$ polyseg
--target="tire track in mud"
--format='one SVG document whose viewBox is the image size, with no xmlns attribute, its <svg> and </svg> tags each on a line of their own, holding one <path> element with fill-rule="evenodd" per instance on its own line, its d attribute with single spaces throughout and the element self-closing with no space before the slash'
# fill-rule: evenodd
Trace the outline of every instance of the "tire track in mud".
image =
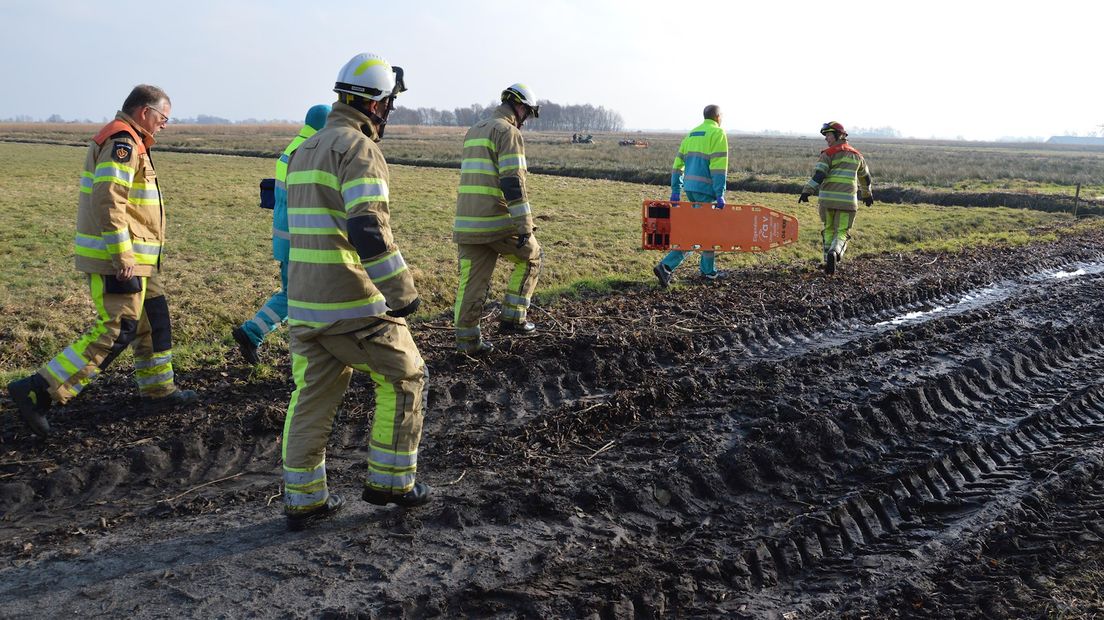
<svg viewBox="0 0 1104 620">
<path fill-rule="evenodd" d="M 1022 456 L 1069 448 L 1055 443 L 1066 429 L 1082 426 L 1099 432 L 1101 419 L 1091 407 L 1053 408 L 1053 403 L 1072 390 L 1087 390 L 1084 403 L 1100 399 L 1100 388 L 1094 388 L 1104 366 L 1099 323 L 1042 336 L 1030 332 L 1026 339 L 1000 336 L 1011 325 L 1072 310 L 1072 317 L 1099 317 L 1100 278 L 1077 286 L 1043 290 L 1042 301 L 1010 299 L 997 309 L 979 308 L 938 319 L 940 326 L 904 326 L 905 330 L 951 328 L 944 339 L 951 342 L 965 333 L 991 332 L 973 337 L 974 349 L 987 349 L 994 343 L 1011 344 L 956 363 L 928 364 L 946 371 L 848 409 L 881 442 L 876 453 L 856 462 L 853 453 L 825 477 L 843 481 L 834 488 L 801 488 L 795 477 L 777 471 L 728 474 L 724 458 L 756 468 L 755 454 L 746 459 L 724 455 L 716 461 L 722 485 L 711 485 L 699 464 L 691 464 L 686 472 L 687 488 L 719 486 L 728 491 L 747 492 L 788 485 L 797 490 L 803 505 L 823 504 L 825 495 L 842 497 L 836 503 L 788 517 L 788 528 L 775 532 L 780 515 L 773 515 L 765 533 L 704 572 L 722 575 L 714 583 L 704 580 L 695 587 L 707 592 L 711 586 L 760 592 L 801 577 L 805 588 L 820 594 L 833 588 L 814 586 L 803 573 L 808 567 L 827 566 L 828 583 L 839 590 L 842 574 L 865 572 L 839 569 L 855 561 L 872 562 L 866 547 L 883 546 L 878 557 L 906 553 L 917 555 L 933 543 L 946 544 L 963 522 L 989 504 L 1013 501 L 1031 486 L 1031 478 L 1021 473 L 1010 480 L 1009 465 Z M 716 548 L 728 548 L 718 515 L 743 503 L 737 500 L 726 506 L 684 514 L 686 520 L 715 528 L 721 535 L 707 536 L 701 525 L 690 534 L 701 542 L 698 557 L 709 557 Z M 844 486 L 871 474 L 869 463 L 881 458 L 879 477 L 894 481 L 871 487 Z M 829 424 L 846 444 L 855 427 L 840 417 Z M 758 527 L 743 521 L 731 527 L 744 539 Z M 718 493 L 709 492 L 685 502 L 687 506 L 712 501 Z M 933 532 L 925 537 L 895 538 L 901 530 Z M 576 417 L 572 433 L 581 433 L 589 422 Z M 753 596 L 737 599 L 745 610 L 758 599 Z M 956 521 L 928 517 L 962 512 Z M 684 574 L 700 567 L 679 565 L 673 572 Z M 980 435 L 985 439 L 963 442 L 956 438 Z M 918 442 L 901 439 L 911 433 L 925 440 Z M 778 593 L 758 595 L 778 602 Z M 1020 297 L 1038 296 L 1029 287 Z M 653 578 L 648 587 L 664 590 Z M 863 403 L 865 398 L 855 394 L 852 403 Z M 745 515 L 762 507 L 740 510 Z M 880 348 L 876 336 L 871 350 Z M 775 605 L 760 610 L 778 611 Z M 927 564 L 938 566 L 938 557 Z"/>
</svg>

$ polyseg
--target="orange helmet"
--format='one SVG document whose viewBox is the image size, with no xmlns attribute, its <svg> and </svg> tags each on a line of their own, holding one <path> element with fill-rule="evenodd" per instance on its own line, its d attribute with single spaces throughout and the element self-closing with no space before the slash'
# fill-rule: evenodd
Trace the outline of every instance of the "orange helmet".
<svg viewBox="0 0 1104 620">
<path fill-rule="evenodd" d="M 846 137 L 847 133 L 842 125 L 839 122 L 831 121 L 823 124 L 820 130 L 821 135 L 824 135 L 830 132 L 836 133 L 837 137 Z"/>
</svg>

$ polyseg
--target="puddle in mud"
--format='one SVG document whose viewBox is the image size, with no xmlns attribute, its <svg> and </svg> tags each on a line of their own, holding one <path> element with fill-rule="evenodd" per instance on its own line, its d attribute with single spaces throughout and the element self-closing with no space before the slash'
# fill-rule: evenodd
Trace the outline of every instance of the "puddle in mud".
<svg viewBox="0 0 1104 620">
<path fill-rule="evenodd" d="M 787 342 L 781 343 L 773 341 L 754 344 L 740 352 L 740 356 L 771 360 L 779 360 L 805 354 L 813 350 L 842 346 L 857 339 L 904 326 L 915 326 L 936 318 L 951 316 L 978 309 L 1007 299 L 1030 287 L 1058 282 L 1071 282 L 1083 276 L 1104 273 L 1104 262 L 1094 261 L 1086 263 L 1077 263 L 1066 268 L 1050 269 L 1027 276 L 1019 280 L 1009 280 L 963 294 L 953 301 L 934 300 L 926 304 L 927 308 L 909 311 L 891 318 L 873 323 L 858 322 L 829 329 L 824 332 L 806 335 L 792 334 L 785 336 Z"/>
</svg>

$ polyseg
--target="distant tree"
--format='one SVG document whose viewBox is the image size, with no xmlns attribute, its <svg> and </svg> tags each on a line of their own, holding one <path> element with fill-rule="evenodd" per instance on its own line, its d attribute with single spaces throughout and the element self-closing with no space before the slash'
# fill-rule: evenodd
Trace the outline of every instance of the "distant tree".
<svg viewBox="0 0 1104 620">
<path fill-rule="evenodd" d="M 46 120 L 46 122 L 51 123 L 62 123 L 66 120 L 58 114 L 51 114 Z"/>
<path fill-rule="evenodd" d="M 897 138 L 901 137 L 901 133 L 897 130 L 889 126 L 884 127 L 868 128 L 860 127 L 854 128 L 848 132 L 851 136 L 881 138 Z"/>
<path fill-rule="evenodd" d="M 536 130 L 547 131 L 591 132 L 598 131 L 622 131 L 624 126 L 623 117 L 617 112 L 600 106 L 596 107 L 590 104 L 572 105 L 563 105 L 543 100 L 539 102 L 541 109 L 541 117 L 527 120 L 526 126 Z M 399 106 L 393 110 L 388 123 L 399 125 L 428 125 L 469 127 L 488 115 L 498 104 L 492 103 L 487 106 L 476 104 L 466 107 L 449 110 L 438 110 L 434 108 L 422 108 L 412 109 Z"/>
</svg>

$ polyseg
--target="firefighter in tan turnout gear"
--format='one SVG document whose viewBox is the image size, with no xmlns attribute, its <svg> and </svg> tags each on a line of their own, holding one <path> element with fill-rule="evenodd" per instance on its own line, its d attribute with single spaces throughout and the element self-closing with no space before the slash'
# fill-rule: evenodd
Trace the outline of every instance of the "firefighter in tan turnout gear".
<svg viewBox="0 0 1104 620">
<path fill-rule="evenodd" d="M 402 70 L 375 54 L 358 54 L 340 70 L 334 89 L 338 96 L 324 128 L 303 143 L 290 159 L 286 181 L 290 238 L 288 298 L 292 368 L 296 387 L 288 407 L 283 436 L 284 505 L 289 529 L 298 530 L 314 520 L 331 515 L 344 505 L 343 497 L 328 491 L 325 462 L 326 446 L 337 410 L 355 370 L 369 373 L 376 386 L 363 500 L 378 505 L 418 506 L 428 501 L 431 488 L 415 479 L 427 385 L 426 368 L 404 319 L 418 308 L 419 300 L 412 276 L 394 240 L 390 226 L 388 166 L 378 146 L 396 95 L 405 90 Z"/>
<path fill-rule="evenodd" d="M 812 177 L 803 189 L 798 202 L 807 202 L 812 192 L 818 192 L 818 212 L 823 225 L 822 238 L 826 273 L 832 275 L 845 252 L 857 211 L 857 192 L 861 194 L 863 203 L 870 207 L 874 201 L 871 188 L 872 180 L 864 156 L 847 142 L 847 133 L 839 122 L 831 121 L 822 125 L 820 132 L 824 137 L 828 147 L 821 152 Z"/>
<path fill-rule="evenodd" d="M 458 244 L 459 280 L 454 316 L 457 350 L 469 354 L 481 354 L 493 349 L 481 336 L 480 321 L 494 268 L 500 255 L 514 265 L 505 292 L 500 319 L 500 331 L 525 334 L 535 330 L 535 325 L 527 320 L 527 309 L 536 286 L 542 258 L 541 248 L 533 235 L 534 229 L 526 184 L 526 162 L 524 145 L 520 130 L 527 117 L 539 117 L 539 107 L 531 90 L 523 84 L 513 84 L 501 93 L 501 103 L 490 117 L 475 124 L 465 135 L 453 239 Z"/>
<path fill-rule="evenodd" d="M 172 364 L 172 340 L 169 307 L 159 278 L 165 229 L 165 214 L 150 151 L 156 133 L 167 125 L 172 104 L 163 90 L 146 84 L 134 87 L 116 117 L 96 134 L 88 148 L 80 185 L 74 253 L 76 270 L 85 273 L 98 317 L 93 328 L 43 366 L 37 373 L 9 384 L 8 390 L 23 420 L 39 437 L 46 438 L 51 431 L 45 413 L 53 401 L 64 405 L 86 388 L 126 347 L 133 345 L 135 376 L 145 409 L 157 411 L 196 401 L 196 392 L 176 388 Z"/>
</svg>

